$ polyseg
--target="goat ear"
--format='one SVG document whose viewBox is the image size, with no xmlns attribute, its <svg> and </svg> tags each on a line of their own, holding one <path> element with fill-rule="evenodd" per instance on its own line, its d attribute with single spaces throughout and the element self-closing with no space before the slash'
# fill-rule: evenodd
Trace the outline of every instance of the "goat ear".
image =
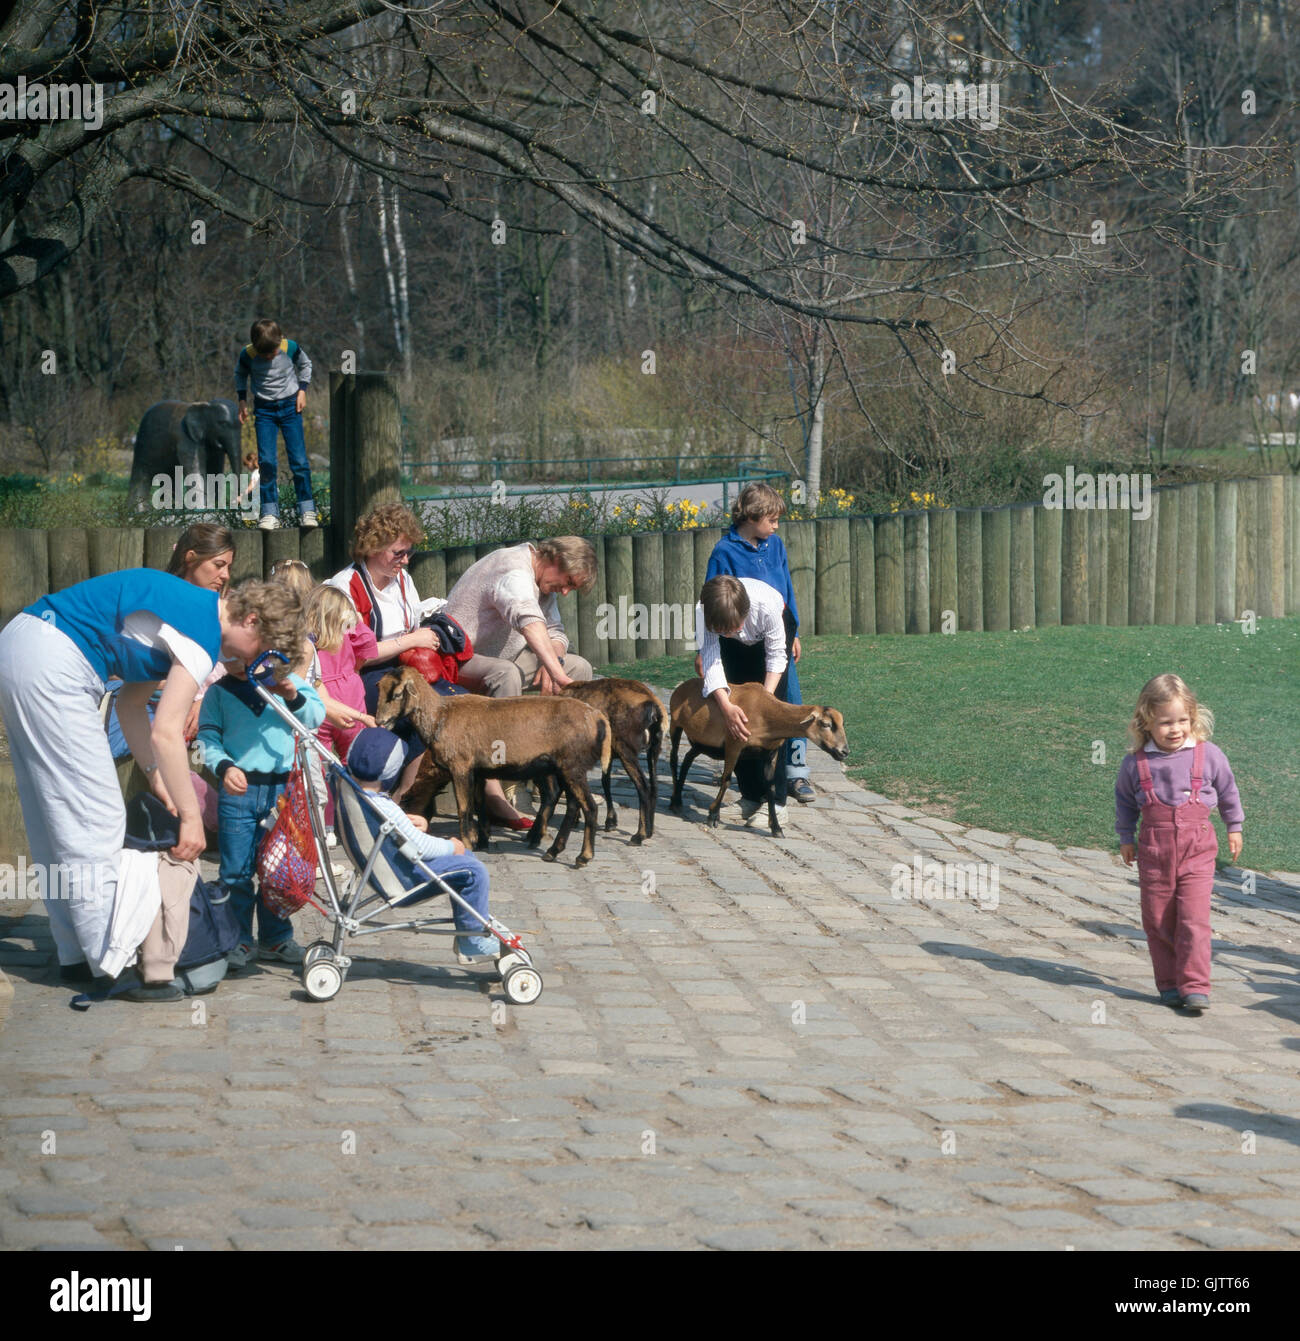
<svg viewBox="0 0 1300 1341">
<path fill-rule="evenodd" d="M 812 725 L 817 718 L 817 711 L 814 707 L 805 718 L 800 721 L 799 725 L 805 727 Z"/>
</svg>

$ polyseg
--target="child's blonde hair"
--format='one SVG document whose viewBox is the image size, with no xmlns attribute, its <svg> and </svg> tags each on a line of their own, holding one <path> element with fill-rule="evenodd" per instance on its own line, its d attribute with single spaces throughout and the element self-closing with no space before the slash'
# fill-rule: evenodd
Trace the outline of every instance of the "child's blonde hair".
<svg viewBox="0 0 1300 1341">
<path fill-rule="evenodd" d="M 1140 692 L 1134 714 L 1129 724 L 1130 754 L 1144 749 L 1151 737 L 1151 726 L 1160 707 L 1176 699 L 1181 700 L 1186 708 L 1192 737 L 1198 741 L 1208 740 L 1213 733 L 1214 717 L 1209 708 L 1199 702 L 1194 694 L 1180 676 L 1167 672 L 1150 679 Z"/>
<path fill-rule="evenodd" d="M 321 651 L 333 652 L 338 650 L 346 633 L 358 623 L 359 617 L 350 599 L 336 588 L 328 585 L 320 585 L 312 591 L 306 605 L 305 620 L 307 632 L 315 638 L 317 649 Z"/>
<path fill-rule="evenodd" d="M 268 577 L 273 581 L 287 586 L 298 594 L 305 603 L 315 585 L 308 565 L 300 559 L 289 558 L 280 560 L 271 565 Z"/>
</svg>

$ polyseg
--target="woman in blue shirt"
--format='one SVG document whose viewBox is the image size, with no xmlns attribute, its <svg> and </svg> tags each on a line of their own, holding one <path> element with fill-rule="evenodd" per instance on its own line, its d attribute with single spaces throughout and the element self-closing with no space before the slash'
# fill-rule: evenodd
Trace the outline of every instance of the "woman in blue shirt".
<svg viewBox="0 0 1300 1341">
<path fill-rule="evenodd" d="M 252 660 L 269 648 L 300 646 L 301 611 L 296 596 L 281 586 L 252 581 L 224 596 L 152 569 L 129 569 L 85 581 L 37 600 L 0 631 L 0 707 L 8 737 L 33 867 L 42 881 L 60 964 L 72 980 L 97 971 L 107 947 L 125 827 L 125 809 L 99 707 L 106 679 L 119 678 L 118 711 L 124 736 L 157 797 L 180 819 L 180 837 L 171 854 L 179 860 L 195 860 L 204 848 L 204 833 L 189 770 L 183 727 L 199 686 L 221 656 Z M 165 683 L 151 726 L 145 707 L 159 679 Z"/>
</svg>

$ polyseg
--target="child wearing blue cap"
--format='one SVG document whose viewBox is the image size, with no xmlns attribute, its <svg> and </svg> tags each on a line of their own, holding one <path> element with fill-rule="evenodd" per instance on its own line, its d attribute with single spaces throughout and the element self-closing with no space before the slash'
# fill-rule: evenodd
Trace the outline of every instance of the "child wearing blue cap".
<svg viewBox="0 0 1300 1341">
<path fill-rule="evenodd" d="M 444 880 L 485 920 L 489 915 L 489 877 L 484 863 L 467 851 L 459 839 L 441 839 L 420 831 L 387 792 L 400 777 L 407 755 L 407 745 L 391 731 L 380 727 L 365 727 L 355 738 L 347 754 L 347 767 L 362 788 L 373 795 L 375 804 L 394 824 L 397 841 L 410 844 L 421 859 Z M 459 965 L 469 966 L 496 958 L 501 951 L 500 942 L 492 935 L 479 933 L 483 926 L 457 905 L 453 904 L 453 915 L 458 934 L 453 941 Z"/>
</svg>

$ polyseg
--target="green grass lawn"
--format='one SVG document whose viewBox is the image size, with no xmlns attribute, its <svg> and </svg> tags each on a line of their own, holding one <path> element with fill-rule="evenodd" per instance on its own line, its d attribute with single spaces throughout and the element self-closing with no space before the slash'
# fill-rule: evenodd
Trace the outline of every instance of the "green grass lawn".
<svg viewBox="0 0 1300 1341">
<path fill-rule="evenodd" d="M 805 639 L 800 669 L 804 701 L 824 703 L 843 711 L 850 748 L 849 772 L 867 787 L 936 817 L 1054 843 L 1115 849 L 1113 785 L 1127 745 L 1126 728 L 1142 684 L 1156 673 L 1179 673 L 1216 715 L 1215 739 L 1232 763 L 1246 814 L 1242 863 L 1247 869 L 1300 871 L 1300 618 L 1261 620 L 1254 636 L 1234 625 L 1127 628 L 1076 626 L 997 634 L 830 636 Z M 632 675 L 668 688 L 693 674 L 691 658 L 665 658 L 602 671 Z M 1105 763 L 1093 763 L 1096 741 L 1103 743 Z M 1225 832 L 1216 812 L 1223 857 Z"/>
</svg>

